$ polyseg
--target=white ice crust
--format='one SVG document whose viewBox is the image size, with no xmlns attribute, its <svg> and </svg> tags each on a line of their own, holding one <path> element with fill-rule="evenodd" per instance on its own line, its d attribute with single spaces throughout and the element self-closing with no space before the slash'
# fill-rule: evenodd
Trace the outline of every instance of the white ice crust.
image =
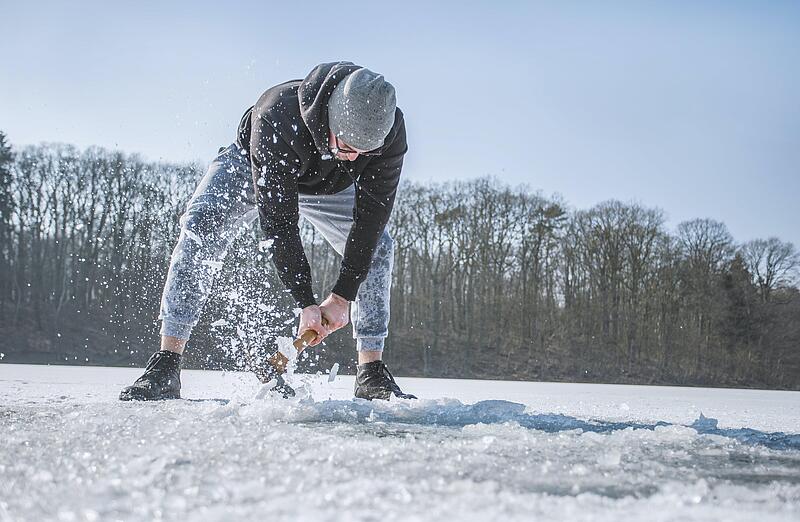
<svg viewBox="0 0 800 522">
<path fill-rule="evenodd" d="M 727 434 L 744 427 L 761 432 L 800 433 L 800 393 L 786 392 L 396 378 L 403 389 L 421 396 L 421 400 L 364 401 L 352 399 L 353 376 L 340 375 L 330 384 L 327 375 L 291 375 L 299 397 L 287 400 L 260 391 L 261 385 L 251 373 L 182 371 L 184 400 L 153 403 L 119 403 L 116 394 L 142 372 L 137 368 L 57 367 L 0 364 L 0 520 L 365 520 L 441 520 L 563 520 L 576 521 L 665 520 L 795 521 L 800 508 L 800 450 L 740 442 Z"/>
</svg>

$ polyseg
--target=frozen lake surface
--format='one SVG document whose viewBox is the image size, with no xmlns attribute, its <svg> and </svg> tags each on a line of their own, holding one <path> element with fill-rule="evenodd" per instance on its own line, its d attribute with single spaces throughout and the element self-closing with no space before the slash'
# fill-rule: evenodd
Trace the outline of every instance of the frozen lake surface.
<svg viewBox="0 0 800 522">
<path fill-rule="evenodd" d="M 154 403 L 122 403 L 116 400 L 119 389 L 140 375 L 141 369 L 0 365 L 0 520 L 355 520 L 726 520 L 800 520 L 800 392 L 397 378 L 402 388 L 421 397 L 419 401 L 370 402 L 352 399 L 353 377 L 341 375 L 331 384 L 325 376 L 296 376 L 305 384 L 299 399 L 255 398 L 261 386 L 251 374 L 183 371 L 183 397 L 197 399 Z"/>
</svg>

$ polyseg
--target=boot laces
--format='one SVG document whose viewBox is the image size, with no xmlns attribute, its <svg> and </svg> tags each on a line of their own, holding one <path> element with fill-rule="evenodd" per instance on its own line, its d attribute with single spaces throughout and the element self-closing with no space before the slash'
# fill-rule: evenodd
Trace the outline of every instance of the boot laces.
<svg viewBox="0 0 800 522">
<path fill-rule="evenodd" d="M 399 388 L 395 381 L 386 364 L 382 364 L 380 374 L 380 380 L 391 384 L 393 388 Z"/>
<path fill-rule="evenodd" d="M 167 356 L 160 351 L 156 351 L 150 358 L 145 368 L 145 373 L 148 373 L 152 371 L 163 370 L 167 363 Z"/>
</svg>

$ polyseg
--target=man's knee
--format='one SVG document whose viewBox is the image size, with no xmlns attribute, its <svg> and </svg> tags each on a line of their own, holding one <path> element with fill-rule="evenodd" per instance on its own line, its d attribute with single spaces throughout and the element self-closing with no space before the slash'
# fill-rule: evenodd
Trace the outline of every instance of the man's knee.
<svg viewBox="0 0 800 522">
<path fill-rule="evenodd" d="M 199 239 L 202 241 L 207 240 L 212 241 L 222 235 L 226 221 L 230 219 L 228 206 L 223 204 L 199 203 L 192 202 L 180 219 L 181 229 L 189 231 L 190 237 Z"/>
<path fill-rule="evenodd" d="M 375 274 L 390 273 L 393 265 L 394 247 L 394 241 L 390 234 L 384 231 L 382 235 L 379 238 L 373 257 L 371 265 L 371 272 L 375 273 Z"/>
<path fill-rule="evenodd" d="M 391 235 L 385 230 L 380 237 L 376 249 L 375 256 L 383 259 L 387 259 L 391 260 L 393 258 L 394 250 L 394 241 Z"/>
</svg>

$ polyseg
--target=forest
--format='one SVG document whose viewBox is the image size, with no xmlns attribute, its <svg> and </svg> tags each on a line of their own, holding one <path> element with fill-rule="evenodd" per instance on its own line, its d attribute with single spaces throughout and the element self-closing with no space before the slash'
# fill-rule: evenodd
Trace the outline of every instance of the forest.
<svg viewBox="0 0 800 522">
<path fill-rule="evenodd" d="M 512 186 L 495 177 L 444 183 L 402 182 L 389 228 L 395 242 L 391 325 L 384 360 L 399 375 L 435 377 L 781 388 L 800 389 L 800 257 L 794 245 L 774 237 L 737 242 L 723 223 L 704 216 L 669 227 L 664 211 L 638 203 L 609 200 L 587 209 L 574 209 L 559 196 L 548 196 L 528 186 Z M 179 218 L 204 169 L 203 165 L 150 162 L 137 155 L 94 147 L 83 150 L 63 143 L 16 147 L 0 132 L 0 362 L 140 366 L 158 346 L 158 309 L 172 248 L 180 232 Z M 274 349 L 275 335 L 291 335 L 295 305 L 280 285 L 256 221 L 243 229 L 225 261 L 204 314 L 190 341 L 184 368 L 250 369 Z M 309 225 L 300 227 L 318 294 L 323 299 L 336 280 L 340 259 Z M 335 362 L 352 369 L 356 353 L 349 326 L 331 336 L 326 344 L 306 352 L 300 368 L 324 372 Z"/>
</svg>

